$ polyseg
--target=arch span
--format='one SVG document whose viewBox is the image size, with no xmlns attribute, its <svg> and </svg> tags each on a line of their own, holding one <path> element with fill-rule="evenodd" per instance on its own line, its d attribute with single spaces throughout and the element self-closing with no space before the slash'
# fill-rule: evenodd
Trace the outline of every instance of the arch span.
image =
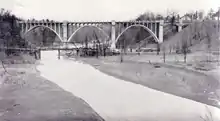
<svg viewBox="0 0 220 121">
<path fill-rule="evenodd" d="M 28 31 L 24 33 L 24 38 L 25 36 L 26 35 L 31 31 L 36 28 L 40 27 L 44 27 L 47 28 L 56 34 L 56 37 L 57 35 L 60 40 L 62 43 L 62 39 L 58 33 L 51 28 L 47 26 L 41 25 L 36 25 L 38 26 L 34 26 L 28 30 Z"/>
<path fill-rule="evenodd" d="M 136 25 L 132 25 L 128 27 L 123 31 L 120 33 L 116 39 L 115 44 L 117 43 L 119 39 L 122 35 L 122 34 L 132 27 L 141 27 L 148 31 L 150 34 L 151 35 L 152 35 L 155 40 L 155 41 L 159 42 L 159 40 L 155 34 L 147 27 L 143 25 L 135 24 Z"/>
<path fill-rule="evenodd" d="M 92 25 L 86 25 L 82 26 L 79 28 L 75 30 L 77 31 L 74 31 L 67 41 L 67 42 L 71 42 L 70 41 L 75 34 L 80 30 L 83 28 L 88 27 L 92 27 L 96 28 L 101 31 L 102 31 L 102 32 L 106 37 L 107 35 L 107 39 L 105 40 L 109 39 L 109 35 L 102 29 L 96 26 Z"/>
</svg>

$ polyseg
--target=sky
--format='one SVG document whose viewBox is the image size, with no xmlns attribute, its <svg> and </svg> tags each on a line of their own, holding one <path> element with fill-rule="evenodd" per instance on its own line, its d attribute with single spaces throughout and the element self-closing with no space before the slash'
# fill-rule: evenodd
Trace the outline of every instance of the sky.
<svg viewBox="0 0 220 121">
<path fill-rule="evenodd" d="M 114 20 L 118 21 L 129 20 L 136 18 L 139 15 L 147 11 L 157 12 L 159 13 L 166 14 L 168 10 L 174 10 L 182 14 L 189 11 L 201 9 L 207 11 L 211 8 L 217 10 L 220 5 L 220 0 L 0 0 L 0 7 L 5 8 L 11 10 L 15 14 L 25 19 L 35 18 L 36 19 L 51 19 L 59 21 L 65 21 L 63 20 L 74 21 L 109 21 Z"/>
</svg>

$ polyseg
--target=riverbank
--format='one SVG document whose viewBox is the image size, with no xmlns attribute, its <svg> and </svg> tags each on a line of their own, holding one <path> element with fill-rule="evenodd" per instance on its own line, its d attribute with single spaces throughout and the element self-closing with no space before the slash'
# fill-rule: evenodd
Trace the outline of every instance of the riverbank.
<svg viewBox="0 0 220 121">
<path fill-rule="evenodd" d="M 36 70 L 36 64 L 40 62 L 34 62 L 35 64 L 5 64 L 6 69 L 8 73 L 5 73 L 3 68 L 0 69 L 2 76 L 1 75 L 0 92 L 0 121 L 59 121 L 77 121 L 81 120 L 86 121 L 102 121 L 103 119 L 83 100 L 75 96 L 71 93 L 65 91 L 57 85 L 46 79 L 40 76 L 40 72 Z"/>
</svg>

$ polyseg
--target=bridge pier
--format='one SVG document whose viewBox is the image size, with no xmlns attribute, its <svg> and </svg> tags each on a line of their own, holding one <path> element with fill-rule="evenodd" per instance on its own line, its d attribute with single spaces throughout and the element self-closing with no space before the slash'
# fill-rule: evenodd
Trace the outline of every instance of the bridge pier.
<svg viewBox="0 0 220 121">
<path fill-rule="evenodd" d="M 58 33 L 61 37 L 61 25 L 62 24 L 58 23 Z"/>
<path fill-rule="evenodd" d="M 28 23 L 25 23 L 25 32 L 29 31 L 28 30 Z"/>
<path fill-rule="evenodd" d="M 163 41 L 163 30 L 164 20 L 161 20 L 159 24 L 159 36 L 158 40 L 159 38 L 159 43 L 162 43 Z"/>
<path fill-rule="evenodd" d="M 68 24 L 65 20 L 62 25 L 63 25 L 62 28 L 63 26 L 63 31 L 62 35 L 63 33 L 63 39 L 64 45 L 67 49 L 67 45 L 68 35 L 68 28 L 67 24 Z"/>
<path fill-rule="evenodd" d="M 57 31 L 57 23 L 55 21 L 54 25 L 54 29 L 56 33 Z"/>
<path fill-rule="evenodd" d="M 66 42 L 67 38 L 67 23 L 65 22 L 64 21 L 62 25 L 63 29 L 62 27 L 63 31 L 62 35 L 63 33 L 63 41 Z"/>
<path fill-rule="evenodd" d="M 116 25 L 115 21 L 112 21 L 111 24 L 111 42 L 112 40 L 111 48 L 114 49 L 116 48 L 116 41 L 115 43 L 116 39 L 116 36 L 115 23 Z"/>
<path fill-rule="evenodd" d="M 157 21 L 154 25 L 154 32 L 157 37 Z M 159 25 L 160 27 L 160 23 L 159 21 Z M 160 30 L 159 29 L 159 31 L 160 31 Z"/>
</svg>

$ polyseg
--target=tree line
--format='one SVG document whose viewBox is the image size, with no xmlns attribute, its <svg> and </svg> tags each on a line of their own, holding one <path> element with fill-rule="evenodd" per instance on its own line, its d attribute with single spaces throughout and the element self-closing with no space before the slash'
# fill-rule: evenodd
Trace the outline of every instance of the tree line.
<svg viewBox="0 0 220 121">
<path fill-rule="evenodd" d="M 11 13 L 10 11 L 3 9 L 1 9 L 0 12 L 0 47 L 20 47 L 22 48 L 27 47 L 27 43 L 25 41 L 22 37 L 20 31 L 21 33 L 21 29 L 18 24 L 17 21 L 22 20 Z M 12 50 L 7 50 L 4 52 L 8 55 L 15 52 Z"/>
<path fill-rule="evenodd" d="M 175 21 L 173 20 L 181 19 L 179 18 L 187 17 L 193 20 L 194 19 L 213 19 L 217 16 L 218 12 L 219 11 L 215 11 L 211 8 L 206 14 L 204 10 L 202 10 L 190 11 L 185 13 L 185 14 L 181 16 L 178 12 L 174 10 L 169 12 L 167 12 L 167 15 L 163 15 L 155 12 L 150 12 L 148 11 L 144 13 L 139 15 L 135 20 L 139 21 L 146 20 L 163 20 L 171 22 L 171 23 Z"/>
</svg>

